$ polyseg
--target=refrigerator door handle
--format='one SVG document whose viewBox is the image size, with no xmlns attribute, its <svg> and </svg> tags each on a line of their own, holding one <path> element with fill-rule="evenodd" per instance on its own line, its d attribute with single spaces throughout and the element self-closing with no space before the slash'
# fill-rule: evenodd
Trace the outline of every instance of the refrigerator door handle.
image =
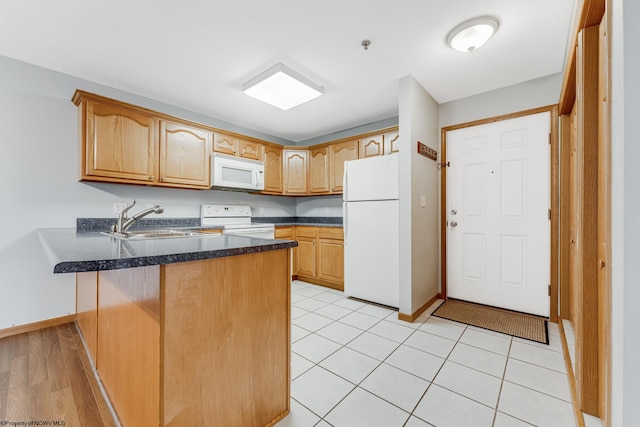
<svg viewBox="0 0 640 427">
<path fill-rule="evenodd" d="M 343 246 L 347 244 L 348 234 L 348 227 L 347 229 L 348 221 L 347 217 L 348 219 L 347 213 L 348 207 L 347 202 L 343 203 Z"/>
<path fill-rule="evenodd" d="M 348 200 L 348 184 L 347 186 L 348 176 L 347 172 L 348 168 L 348 161 L 344 161 L 343 181 L 343 200 L 346 201 Z"/>
</svg>

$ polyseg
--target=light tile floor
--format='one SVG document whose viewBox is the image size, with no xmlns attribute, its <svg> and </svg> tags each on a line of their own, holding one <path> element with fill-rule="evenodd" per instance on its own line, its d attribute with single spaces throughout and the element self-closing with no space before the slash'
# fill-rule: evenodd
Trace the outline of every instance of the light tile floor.
<svg viewBox="0 0 640 427">
<path fill-rule="evenodd" d="M 334 426 L 399 427 L 440 426 L 444 427 L 575 426 L 575 422 L 558 326 L 550 323 L 550 345 L 544 345 L 430 316 L 441 302 L 437 302 L 412 324 L 397 320 L 397 311 L 345 297 L 341 292 L 295 280 L 292 284 L 292 320 L 291 413 L 276 426 L 284 427 Z"/>
</svg>

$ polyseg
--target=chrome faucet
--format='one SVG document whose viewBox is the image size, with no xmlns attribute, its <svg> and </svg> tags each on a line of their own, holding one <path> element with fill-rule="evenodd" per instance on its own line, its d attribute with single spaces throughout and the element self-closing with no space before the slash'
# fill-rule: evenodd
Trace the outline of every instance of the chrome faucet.
<svg viewBox="0 0 640 427">
<path fill-rule="evenodd" d="M 136 222 L 142 218 L 152 213 L 160 214 L 160 213 L 164 212 L 164 207 L 157 205 L 142 211 L 129 218 L 127 216 L 128 211 L 135 206 L 136 200 L 134 199 L 132 204 L 123 209 L 119 215 L 117 223 L 111 227 L 111 231 L 115 233 L 122 234 L 127 234 L 128 228 L 132 226 Z"/>
</svg>

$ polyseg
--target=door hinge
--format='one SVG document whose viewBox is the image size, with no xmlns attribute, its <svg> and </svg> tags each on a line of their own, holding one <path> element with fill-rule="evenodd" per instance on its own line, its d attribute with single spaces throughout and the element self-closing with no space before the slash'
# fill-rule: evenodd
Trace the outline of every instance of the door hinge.
<svg viewBox="0 0 640 427">
<path fill-rule="evenodd" d="M 548 287 L 548 296 L 551 296 L 551 289 L 549 284 Z"/>
<path fill-rule="evenodd" d="M 551 220 L 551 209 L 548 209 L 548 219 Z"/>
<path fill-rule="evenodd" d="M 550 146 L 552 142 L 552 140 L 551 136 L 552 136 L 551 132 L 549 132 L 548 137 L 549 135 L 549 139 L 548 142 Z"/>
</svg>

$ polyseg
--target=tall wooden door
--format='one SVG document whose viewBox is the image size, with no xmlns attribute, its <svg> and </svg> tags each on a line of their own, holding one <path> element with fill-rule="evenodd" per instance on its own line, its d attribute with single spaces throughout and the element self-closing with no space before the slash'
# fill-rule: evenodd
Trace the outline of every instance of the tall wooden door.
<svg viewBox="0 0 640 427">
<path fill-rule="evenodd" d="M 450 163 L 447 173 L 447 289 L 449 297 L 544 316 L 549 316 L 549 300 L 548 289 L 550 281 L 549 255 L 550 241 L 549 193 L 550 165 L 549 148 L 550 114 L 546 112 L 451 131 L 447 132 L 447 159 Z"/>
</svg>

